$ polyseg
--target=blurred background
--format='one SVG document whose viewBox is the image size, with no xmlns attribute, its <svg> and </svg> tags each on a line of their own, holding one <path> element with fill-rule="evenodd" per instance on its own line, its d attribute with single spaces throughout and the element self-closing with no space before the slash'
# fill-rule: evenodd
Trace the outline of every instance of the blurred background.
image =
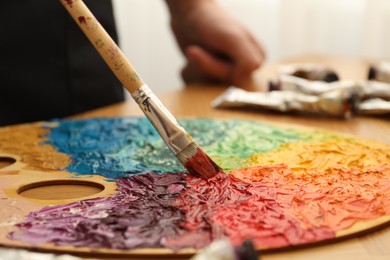
<svg viewBox="0 0 390 260">
<path fill-rule="evenodd" d="M 263 45 L 267 52 L 267 62 L 280 60 L 301 54 L 316 53 L 378 59 L 383 60 L 390 60 L 390 0 L 329 0 L 325 1 L 315 0 L 218 0 L 229 12 L 247 26 L 254 35 Z M 120 45 L 125 54 L 144 80 L 156 93 L 164 91 L 178 90 L 184 86 L 179 73 L 185 61 L 177 46 L 169 25 L 169 13 L 163 0 L 113 0 L 120 39 Z"/>
</svg>

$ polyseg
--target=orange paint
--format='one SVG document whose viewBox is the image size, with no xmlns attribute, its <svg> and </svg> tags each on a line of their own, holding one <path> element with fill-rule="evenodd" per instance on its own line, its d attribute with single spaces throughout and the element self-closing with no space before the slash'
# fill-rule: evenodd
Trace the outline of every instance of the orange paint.
<svg viewBox="0 0 390 260">
<path fill-rule="evenodd" d="M 307 227 L 319 227 L 324 226 L 329 227 L 336 232 L 350 227 L 355 223 L 359 221 L 368 221 L 390 214 L 390 167 L 370 167 L 364 171 L 360 170 L 354 170 L 342 167 L 329 169 L 322 172 L 317 170 L 308 171 L 305 173 L 295 174 L 291 169 L 284 165 L 273 165 L 275 166 L 256 167 L 243 170 L 237 170 L 230 173 L 235 177 L 261 184 L 275 190 L 277 196 L 276 200 L 282 203 L 287 211 L 301 221 Z"/>
</svg>

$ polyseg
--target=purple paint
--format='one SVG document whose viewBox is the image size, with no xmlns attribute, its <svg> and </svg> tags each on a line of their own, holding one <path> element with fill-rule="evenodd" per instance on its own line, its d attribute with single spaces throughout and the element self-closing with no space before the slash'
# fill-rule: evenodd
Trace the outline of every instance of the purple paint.
<svg viewBox="0 0 390 260">
<path fill-rule="evenodd" d="M 47 207 L 35 212 L 31 212 L 23 223 L 17 225 L 21 230 L 10 234 L 10 238 L 25 241 L 35 245 L 43 243 L 54 243 L 58 245 L 72 245 L 77 247 L 84 246 L 94 248 L 102 248 L 124 249 L 145 247 L 150 248 L 162 247 L 166 246 L 164 237 L 175 236 L 180 228 L 179 223 L 184 218 L 182 212 L 172 205 L 185 187 L 184 174 L 162 174 L 150 173 L 143 175 L 135 176 L 130 179 L 118 179 L 118 192 L 107 198 L 97 198 L 64 205 Z"/>
</svg>

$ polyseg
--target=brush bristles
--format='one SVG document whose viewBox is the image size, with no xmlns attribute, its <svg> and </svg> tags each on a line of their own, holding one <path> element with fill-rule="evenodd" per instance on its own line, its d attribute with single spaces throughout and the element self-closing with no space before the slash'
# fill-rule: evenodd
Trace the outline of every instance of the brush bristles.
<svg viewBox="0 0 390 260">
<path fill-rule="evenodd" d="M 191 143 L 176 156 L 182 164 L 187 170 L 191 174 L 198 176 L 205 179 L 210 178 L 217 174 L 218 172 L 222 172 L 222 170 L 203 150 L 198 146 L 194 143 Z"/>
</svg>

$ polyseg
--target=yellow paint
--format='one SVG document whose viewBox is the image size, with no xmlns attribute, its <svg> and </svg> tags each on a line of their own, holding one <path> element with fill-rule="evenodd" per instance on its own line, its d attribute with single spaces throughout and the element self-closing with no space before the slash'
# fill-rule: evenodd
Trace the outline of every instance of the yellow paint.
<svg viewBox="0 0 390 260">
<path fill-rule="evenodd" d="M 248 164 L 254 166 L 262 165 L 285 164 L 295 172 L 303 173 L 310 169 L 323 170 L 336 167 L 345 167 L 355 169 L 364 170 L 368 167 L 373 166 L 390 166 L 390 146 L 373 141 L 344 138 L 341 137 L 327 142 L 297 142 L 284 144 L 278 149 L 272 152 L 265 154 L 255 154 L 248 159 Z"/>
<path fill-rule="evenodd" d="M 49 130 L 42 128 L 42 124 L 37 123 L 35 124 L 26 124 L 0 128 L 0 151 L 3 153 L 14 154 L 19 161 L 27 165 L 29 169 L 34 169 L 57 170 L 67 167 L 71 162 L 71 158 L 67 155 L 63 153 L 60 153 L 54 149 L 51 145 L 43 144 L 47 139 L 45 136 Z"/>
</svg>

